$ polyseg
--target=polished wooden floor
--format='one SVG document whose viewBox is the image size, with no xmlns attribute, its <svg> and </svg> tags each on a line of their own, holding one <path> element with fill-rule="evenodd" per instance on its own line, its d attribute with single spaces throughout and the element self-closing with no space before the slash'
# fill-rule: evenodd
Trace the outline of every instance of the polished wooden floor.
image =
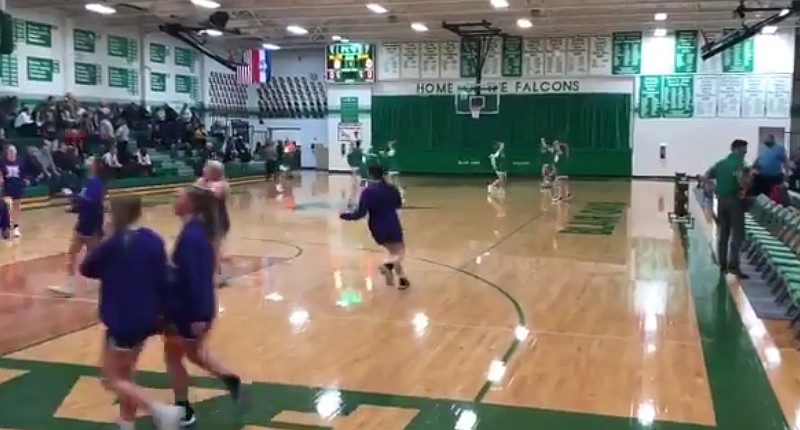
<svg viewBox="0 0 800 430">
<path fill-rule="evenodd" d="M 719 278 L 708 245 L 713 227 L 697 207 L 698 227 L 682 233 L 666 222 L 673 195 L 671 184 L 640 181 L 575 182 L 572 203 L 555 205 L 531 182 L 513 180 L 504 198 L 487 199 L 485 182 L 478 178 L 406 178 L 408 206 L 402 213 L 409 255 L 407 268 L 414 286 L 406 293 L 385 287 L 375 269 L 383 257 L 369 237 L 364 223 L 343 223 L 337 217 L 348 196 L 349 177 L 304 173 L 294 188 L 281 194 L 266 184 L 237 188 L 230 204 L 233 228 L 226 252 L 233 257 L 237 276 L 229 287 L 219 291 L 219 317 L 212 344 L 219 357 L 254 382 L 254 408 L 247 416 L 234 420 L 220 386 L 197 370 L 193 390 L 202 429 L 540 429 L 631 429 L 635 428 L 756 430 L 794 428 L 800 406 L 800 360 L 783 325 L 757 320 L 737 285 Z M 79 297 L 67 300 L 49 297 L 46 286 L 63 281 L 64 253 L 75 217 L 57 208 L 26 211 L 21 240 L 0 245 L 0 429 L 45 430 L 114 428 L 115 400 L 102 390 L 96 368 L 103 329 L 96 324 L 97 286 L 83 281 Z M 158 339 L 153 339 L 142 356 L 140 382 L 160 398 L 170 400 Z M 144 224 L 156 228 L 171 242 L 179 228 L 166 196 L 149 197 Z"/>
</svg>

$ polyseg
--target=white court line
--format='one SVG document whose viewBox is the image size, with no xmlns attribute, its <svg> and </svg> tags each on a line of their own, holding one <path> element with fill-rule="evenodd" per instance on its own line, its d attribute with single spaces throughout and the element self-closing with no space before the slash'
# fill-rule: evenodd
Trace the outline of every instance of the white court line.
<svg viewBox="0 0 800 430">
<path fill-rule="evenodd" d="M 25 298 L 30 299 L 53 300 L 64 301 L 98 304 L 98 299 L 93 299 L 77 297 L 65 298 L 67 297 L 61 297 L 54 295 L 46 295 L 26 294 L 18 293 L 0 292 L 0 296 L 5 297 Z"/>
</svg>

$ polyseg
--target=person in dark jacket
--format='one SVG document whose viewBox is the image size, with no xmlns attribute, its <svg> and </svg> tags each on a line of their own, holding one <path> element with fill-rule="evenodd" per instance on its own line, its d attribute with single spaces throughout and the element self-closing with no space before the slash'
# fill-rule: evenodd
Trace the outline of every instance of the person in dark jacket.
<svg viewBox="0 0 800 430">
<path fill-rule="evenodd" d="M 17 154 L 17 149 L 14 145 L 10 145 L 5 149 L 4 154 L 0 154 L 0 187 L 2 187 L 3 196 L 11 200 L 10 219 L 11 217 L 11 234 L 15 237 L 20 237 L 20 226 L 22 210 L 21 203 L 26 186 L 25 176 L 28 172 L 21 159 Z"/>
<path fill-rule="evenodd" d="M 410 287 L 410 283 L 405 274 L 403 264 L 405 249 L 403 231 L 397 211 L 402 205 L 402 198 L 399 190 L 387 181 L 385 169 L 381 166 L 369 166 L 370 183 L 361 193 L 358 207 L 353 211 L 340 214 L 340 218 L 349 221 L 359 220 L 369 215 L 368 228 L 375 242 L 385 248 L 389 254 L 387 262 L 380 266 L 381 273 L 385 276 L 387 285 L 393 286 L 395 272 L 399 277 L 399 289 L 404 290 Z"/>
<path fill-rule="evenodd" d="M 152 415 L 157 427 L 162 430 L 177 430 L 184 415 L 183 408 L 153 401 L 146 397 L 133 380 L 137 360 L 147 339 L 158 331 L 162 310 L 162 301 L 167 289 L 167 257 L 163 239 L 154 231 L 136 226 L 141 214 L 142 205 L 140 197 L 119 197 L 111 201 L 111 231 L 109 236 L 89 252 L 79 268 L 84 277 L 100 280 L 99 309 L 100 319 L 106 328 L 105 347 L 102 354 L 101 367 L 104 387 L 116 395 L 119 400 L 120 414 L 119 430 L 133 430 L 137 416 L 137 409 L 141 408 Z"/>
<path fill-rule="evenodd" d="M 165 339 L 165 360 L 175 396 L 176 404 L 184 408 L 185 414 L 182 420 L 182 427 L 191 425 L 197 420 L 188 399 L 189 378 L 183 359 L 188 360 L 221 380 L 235 402 L 241 406 L 245 405 L 246 395 L 241 378 L 221 364 L 208 349 L 207 340 L 217 313 L 215 275 L 217 267 L 216 247 L 220 236 L 218 217 L 217 199 L 212 191 L 194 186 L 178 191 L 175 201 L 175 214 L 183 219 L 184 225 L 176 241 L 172 257 L 174 273 L 165 309 L 165 318 L 168 324 Z"/>
<path fill-rule="evenodd" d="M 63 297 L 73 297 L 75 293 L 75 267 L 78 254 L 86 247 L 87 253 L 96 245 L 103 236 L 104 206 L 106 192 L 104 183 L 98 175 L 100 167 L 98 158 L 90 158 L 88 162 L 88 170 L 89 178 L 81 191 L 73 197 L 77 215 L 77 221 L 67 253 L 66 267 L 67 271 L 67 281 L 65 285 L 48 287 L 52 292 Z"/>
</svg>

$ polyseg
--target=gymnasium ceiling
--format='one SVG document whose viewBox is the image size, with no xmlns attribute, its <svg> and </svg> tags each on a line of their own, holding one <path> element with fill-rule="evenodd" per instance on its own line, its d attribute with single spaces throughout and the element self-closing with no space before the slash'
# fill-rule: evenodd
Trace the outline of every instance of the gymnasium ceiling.
<svg viewBox="0 0 800 430">
<path fill-rule="evenodd" d="M 384 14 L 375 14 L 364 6 L 372 0 L 216 0 L 231 17 L 228 27 L 241 29 L 241 36 L 226 36 L 213 42 L 244 46 L 266 41 L 288 48 L 324 44 L 335 34 L 356 41 L 399 41 L 445 39 L 455 37 L 441 28 L 441 21 L 472 21 L 485 19 L 508 33 L 535 36 L 558 34 L 589 34 L 608 33 L 614 30 L 638 30 L 651 31 L 659 26 L 669 29 L 703 29 L 712 30 L 735 27 L 739 22 L 732 13 L 739 1 L 721 0 L 508 0 L 509 6 L 504 9 L 495 9 L 489 0 L 387 0 L 377 2 L 389 11 Z M 13 9 L 34 12 L 58 10 L 75 18 L 77 22 L 97 23 L 99 19 L 114 27 L 140 26 L 153 30 L 162 22 L 198 23 L 208 17 L 210 10 L 194 6 L 190 0 L 95 0 L 115 7 L 118 12 L 111 16 L 101 16 L 85 11 L 83 5 L 91 0 L 6 0 Z M 749 7 L 787 6 L 790 0 L 748 0 Z M 300 25 L 310 32 L 302 36 L 288 35 L 286 25 Z M 430 30 L 420 34 L 409 27 L 412 22 L 424 22 Z M 534 26 L 523 30 L 516 26 L 518 18 L 529 18 Z M 654 22 L 654 13 L 668 13 L 667 21 Z M 787 27 L 794 27 L 797 20 L 793 18 L 782 23 Z"/>
</svg>

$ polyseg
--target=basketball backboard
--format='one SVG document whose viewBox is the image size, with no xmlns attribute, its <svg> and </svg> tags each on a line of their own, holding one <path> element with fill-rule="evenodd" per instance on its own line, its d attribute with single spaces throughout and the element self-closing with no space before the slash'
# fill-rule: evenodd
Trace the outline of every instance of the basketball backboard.
<svg viewBox="0 0 800 430">
<path fill-rule="evenodd" d="M 500 108 L 500 95 L 496 92 L 490 92 L 482 91 L 480 95 L 476 95 L 474 91 L 464 90 L 466 91 L 460 91 L 455 94 L 455 110 L 457 115 L 471 115 L 474 108 L 480 107 L 480 115 L 484 115 L 499 114 Z"/>
</svg>

